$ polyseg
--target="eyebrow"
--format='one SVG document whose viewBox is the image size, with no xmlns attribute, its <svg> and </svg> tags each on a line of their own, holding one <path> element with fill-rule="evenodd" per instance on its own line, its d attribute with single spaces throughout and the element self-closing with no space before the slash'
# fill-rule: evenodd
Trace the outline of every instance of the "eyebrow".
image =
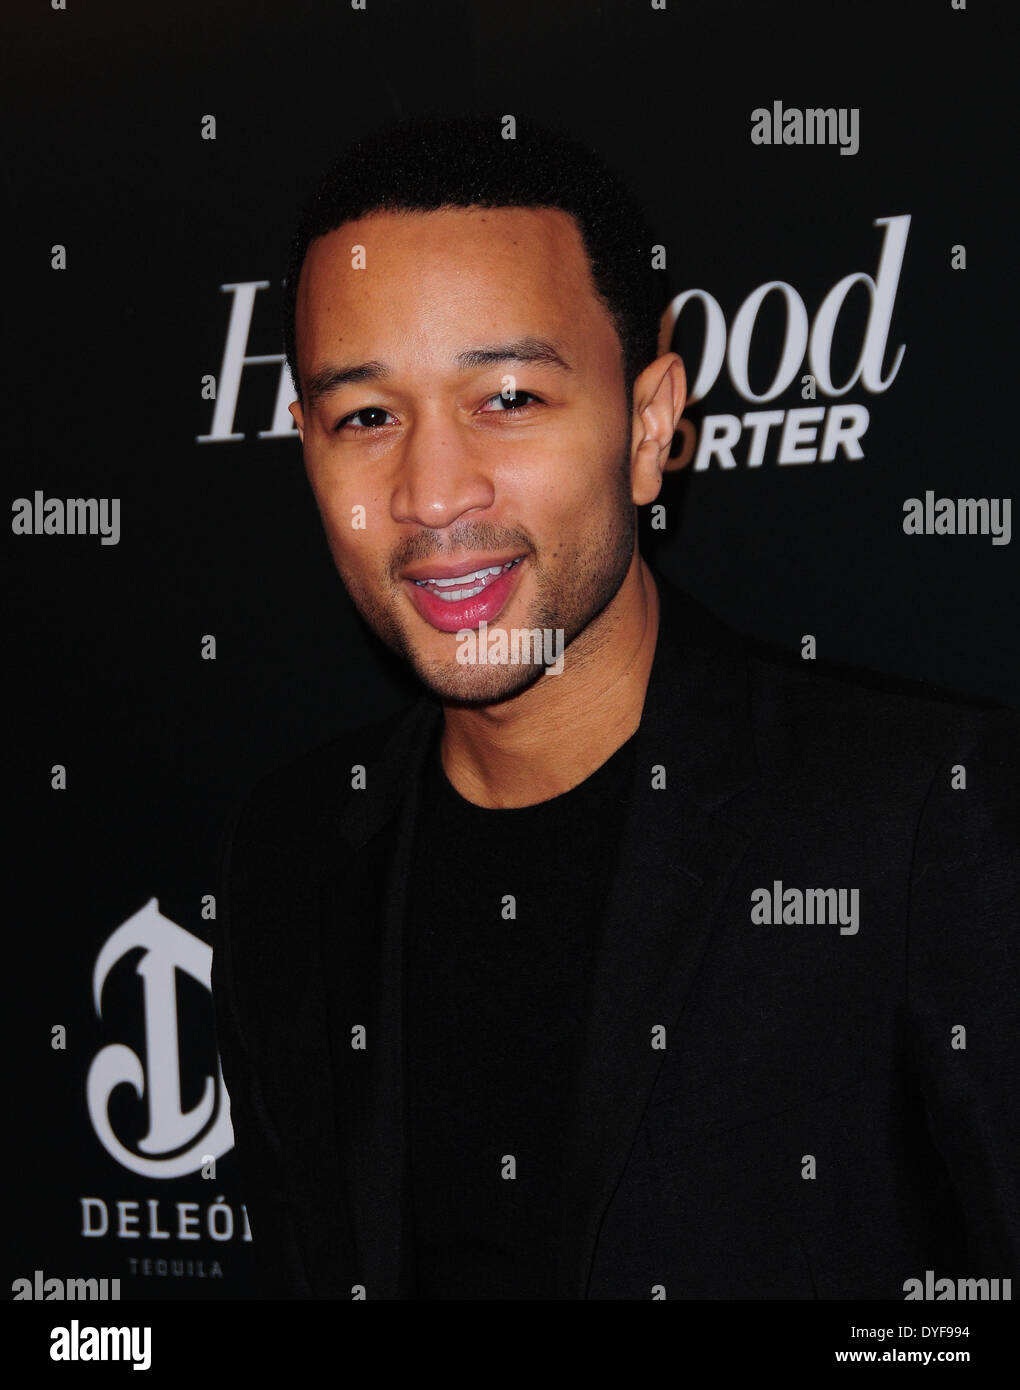
<svg viewBox="0 0 1020 1390">
<path fill-rule="evenodd" d="M 506 362 L 553 366 L 569 372 L 570 366 L 552 342 L 534 337 L 526 337 L 515 341 L 467 350 L 457 355 L 456 364 L 462 369 L 479 368 Z"/>
<path fill-rule="evenodd" d="M 460 370 L 476 369 L 506 363 L 550 366 L 565 371 L 572 371 L 571 366 L 554 344 L 548 340 L 531 337 L 461 351 L 453 361 Z M 326 364 L 311 375 L 307 384 L 308 405 L 313 408 L 320 400 L 346 385 L 382 379 L 390 374 L 390 370 L 385 364 L 373 360 L 362 363 L 346 365 Z"/>
<path fill-rule="evenodd" d="M 343 366 L 328 364 L 316 370 L 309 378 L 306 389 L 309 406 L 314 407 L 323 398 L 331 394 L 345 385 L 380 379 L 388 375 L 388 370 L 383 364 L 376 361 L 370 361 L 359 364 Z"/>
</svg>

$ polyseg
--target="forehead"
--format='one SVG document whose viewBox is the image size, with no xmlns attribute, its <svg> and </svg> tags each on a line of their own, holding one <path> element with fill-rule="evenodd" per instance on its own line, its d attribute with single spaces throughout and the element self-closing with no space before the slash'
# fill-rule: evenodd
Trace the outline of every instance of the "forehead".
<svg viewBox="0 0 1020 1390">
<path fill-rule="evenodd" d="M 579 228 L 573 218 L 557 208 L 446 208 L 424 213 L 375 213 L 348 223 L 310 243 L 298 286 L 296 327 L 302 370 L 343 345 L 345 353 L 396 361 L 412 352 L 451 355 L 475 342 L 535 335 L 576 347 L 577 355 L 619 355 L 619 345 L 609 314 L 597 294 Z M 358 268 L 358 247 L 364 247 L 364 268 Z"/>
</svg>

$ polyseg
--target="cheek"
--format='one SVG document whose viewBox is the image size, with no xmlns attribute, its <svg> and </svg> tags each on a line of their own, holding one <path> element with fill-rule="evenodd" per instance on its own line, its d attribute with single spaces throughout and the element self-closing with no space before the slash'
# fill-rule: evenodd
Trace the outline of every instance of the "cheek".
<svg viewBox="0 0 1020 1390">
<path fill-rule="evenodd" d="M 375 576 L 387 566 L 390 552 L 383 539 L 384 533 L 378 525 L 374 525 L 370 513 L 363 518 L 359 510 L 351 511 L 359 504 L 353 504 L 332 514 L 325 527 L 330 550 L 338 569 L 345 575 Z"/>
<path fill-rule="evenodd" d="M 345 479 L 338 470 L 313 459 L 310 463 L 306 456 L 306 475 L 334 556 L 341 552 L 345 559 L 354 564 L 371 546 L 370 537 L 380 535 L 385 508 L 384 501 L 351 479 Z"/>
<path fill-rule="evenodd" d="M 522 503 L 540 507 L 547 521 L 558 529 L 569 531 L 585 527 L 592 518 L 605 516 L 618 510 L 621 485 L 620 477 L 624 467 L 624 444 L 620 431 L 620 421 L 597 421 L 594 425 L 581 429 L 576 428 L 546 451 L 536 467 L 528 470 L 518 481 L 518 495 Z"/>
<path fill-rule="evenodd" d="M 348 487 L 343 472 L 332 457 L 332 451 L 327 448 L 317 448 L 306 445 L 304 453 L 305 473 L 318 506 L 324 514 L 336 511 L 343 501 Z"/>
</svg>

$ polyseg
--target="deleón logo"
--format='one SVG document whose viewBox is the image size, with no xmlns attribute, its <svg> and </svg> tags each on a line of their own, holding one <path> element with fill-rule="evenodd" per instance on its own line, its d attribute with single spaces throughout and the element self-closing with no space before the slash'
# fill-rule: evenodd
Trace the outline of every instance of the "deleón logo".
<svg viewBox="0 0 1020 1390">
<path fill-rule="evenodd" d="M 911 218 L 910 214 L 876 218 L 871 225 L 883 232 L 875 276 L 858 269 L 835 282 L 810 318 L 803 298 L 794 286 L 780 279 L 766 282 L 749 292 L 729 325 L 717 298 L 702 288 L 691 288 L 674 297 L 662 315 L 660 350 L 670 348 L 679 317 L 692 301 L 705 318 L 700 354 L 688 353 L 689 404 L 706 399 L 725 369 L 732 389 L 753 407 L 741 414 L 707 414 L 698 424 L 685 416 L 680 423 L 681 450 L 667 465 L 674 470 L 692 461 L 693 470 L 759 468 L 767 459 L 781 466 L 864 458 L 862 442 L 871 418 L 863 402 L 838 400 L 857 388 L 874 395 L 886 392 L 899 372 L 906 348 L 901 343 L 884 363 Z M 234 428 L 244 369 L 274 366 L 278 375 L 270 427 L 257 431 L 257 439 L 299 438 L 287 406 L 296 396 L 283 353 L 255 354 L 248 352 L 257 294 L 271 285 L 265 280 L 222 284 L 219 289 L 232 297 L 225 344 L 219 374 L 203 378 L 203 397 L 215 403 L 209 433 L 197 436 L 197 443 L 241 441 L 247 436 Z M 868 294 L 868 317 L 855 367 L 845 381 L 832 379 L 832 350 L 844 305 L 855 286 Z M 776 345 L 778 361 L 769 385 L 757 392 L 750 382 L 750 359 L 763 303 L 771 296 L 782 303 L 786 325 Z M 768 404 L 792 389 L 804 403 L 829 398 L 837 403 L 770 408 Z"/>
<path fill-rule="evenodd" d="M 114 965 L 140 946 L 144 952 L 135 969 L 142 982 L 145 1026 L 144 1059 L 125 1043 L 112 1043 L 102 1048 L 92 1061 L 87 1080 L 87 1104 L 93 1126 L 106 1151 L 124 1167 L 142 1176 L 166 1179 L 182 1177 L 198 1170 L 209 1156 L 218 1159 L 234 1145 L 228 1098 L 217 1058 L 217 1077 L 206 1075 L 202 1098 L 191 1110 L 182 1110 L 176 971 L 184 971 L 207 990 L 211 990 L 211 947 L 160 913 L 155 897 L 113 932 L 100 951 L 93 971 L 93 995 L 97 1014 L 101 1019 L 103 988 Z M 148 1108 L 148 1130 L 138 1142 L 139 1153 L 127 1148 L 114 1131 L 109 1116 L 109 1101 L 116 1086 L 128 1083 Z"/>
</svg>

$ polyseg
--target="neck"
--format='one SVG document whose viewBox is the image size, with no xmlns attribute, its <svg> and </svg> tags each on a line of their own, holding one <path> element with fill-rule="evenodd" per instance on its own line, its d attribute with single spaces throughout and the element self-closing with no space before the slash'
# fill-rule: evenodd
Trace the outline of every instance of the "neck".
<svg viewBox="0 0 1020 1390">
<path fill-rule="evenodd" d="M 562 794 L 586 779 L 632 736 L 640 722 L 658 634 L 659 596 L 653 577 L 636 550 L 626 576 L 611 604 L 566 648 L 561 675 L 544 675 L 519 695 L 497 704 L 482 706 L 445 705 L 441 752 L 444 771 L 455 789 L 470 802 L 488 808 L 511 808 L 534 804 Z"/>
</svg>

